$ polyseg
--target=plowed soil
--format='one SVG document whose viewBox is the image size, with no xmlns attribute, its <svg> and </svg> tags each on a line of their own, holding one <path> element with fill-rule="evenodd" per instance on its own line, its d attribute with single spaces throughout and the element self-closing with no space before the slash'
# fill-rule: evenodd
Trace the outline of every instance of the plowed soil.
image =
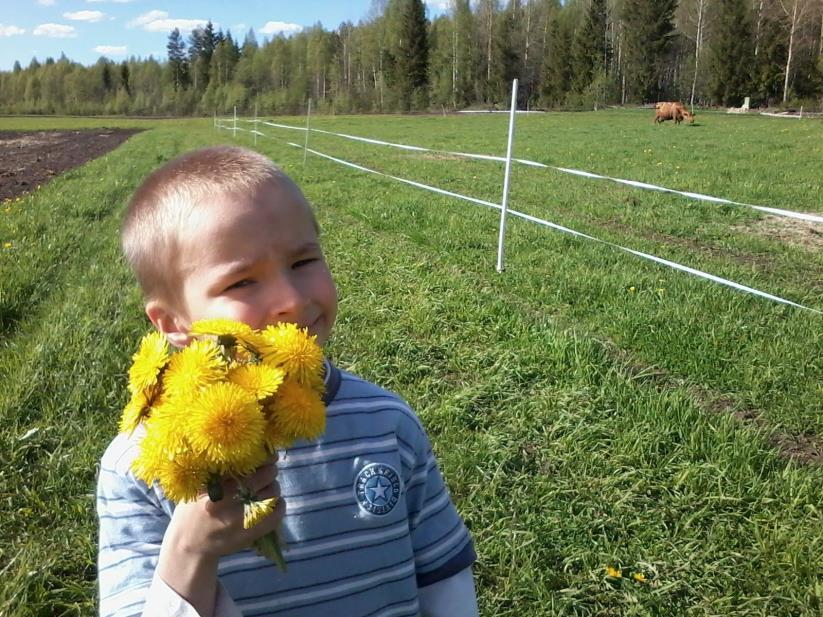
<svg viewBox="0 0 823 617">
<path fill-rule="evenodd" d="M 48 182 L 55 176 L 115 149 L 137 131 L 132 129 L 99 129 L 90 131 L 58 131 L 40 132 L 0 131 L 0 201 L 28 192 Z"/>
</svg>

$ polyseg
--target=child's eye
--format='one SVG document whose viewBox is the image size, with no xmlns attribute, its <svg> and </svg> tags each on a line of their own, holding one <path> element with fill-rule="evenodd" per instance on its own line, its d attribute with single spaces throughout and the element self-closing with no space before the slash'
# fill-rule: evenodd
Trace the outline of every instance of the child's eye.
<svg viewBox="0 0 823 617">
<path fill-rule="evenodd" d="M 246 287 L 254 283 L 253 279 L 243 279 L 230 285 L 225 290 L 228 291 L 241 288 Z"/>
<path fill-rule="evenodd" d="M 317 258 L 311 257 L 313 258 L 308 258 L 300 260 L 294 263 L 292 267 L 294 268 L 298 268 L 309 264 L 314 262 L 318 260 Z"/>
</svg>

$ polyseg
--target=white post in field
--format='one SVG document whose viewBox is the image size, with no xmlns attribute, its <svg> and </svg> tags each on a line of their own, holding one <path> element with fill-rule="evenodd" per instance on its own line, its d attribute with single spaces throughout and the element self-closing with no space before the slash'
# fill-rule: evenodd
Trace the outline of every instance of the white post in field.
<svg viewBox="0 0 823 617">
<path fill-rule="evenodd" d="M 498 253 L 497 265 L 496 269 L 498 273 L 504 272 L 504 243 L 508 196 L 510 179 L 511 160 L 517 98 L 518 80 L 514 79 L 512 85 L 512 97 L 509 124 L 508 140 L 506 157 L 504 181 L 499 234 Z"/>
<path fill-rule="evenodd" d="M 216 110 L 214 111 L 213 120 L 213 128 L 217 129 L 218 128 L 216 114 Z"/>
<path fill-rule="evenodd" d="M 234 107 L 234 111 L 233 132 L 233 137 L 236 138 L 237 124 L 237 109 L 235 105 Z"/>
<path fill-rule="evenodd" d="M 257 102 L 255 102 L 254 119 L 253 125 L 254 131 L 254 145 L 256 149 L 257 143 L 257 125 L 258 119 L 257 121 L 258 107 Z"/>
<path fill-rule="evenodd" d="M 312 103 L 312 99 L 310 97 L 308 100 L 307 114 L 306 129 L 304 145 L 304 153 L 303 166 L 305 171 L 306 160 L 307 158 L 307 150 L 309 137 L 310 127 L 310 119 Z"/>
</svg>

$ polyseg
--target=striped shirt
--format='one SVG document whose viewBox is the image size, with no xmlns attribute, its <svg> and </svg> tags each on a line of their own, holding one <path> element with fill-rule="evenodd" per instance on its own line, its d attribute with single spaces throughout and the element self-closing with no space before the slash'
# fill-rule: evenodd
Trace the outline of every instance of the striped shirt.
<svg viewBox="0 0 823 617">
<path fill-rule="evenodd" d="M 450 577 L 470 566 L 476 557 L 468 531 L 452 504 L 420 421 L 405 402 L 396 395 L 327 364 L 326 377 L 327 428 L 323 436 L 314 442 L 299 442 L 280 453 L 278 480 L 288 507 L 280 533 L 286 545 L 287 573 L 279 572 L 273 564 L 250 550 L 221 558 L 217 572 L 221 584 L 245 616 L 266 615 L 309 617 L 328 611 L 340 616 L 397 617 L 418 615 L 418 589 Z M 160 547 L 174 508 L 157 485 L 149 486 L 134 477 L 129 468 L 139 447 L 139 433 L 116 436 L 103 456 L 98 479 L 97 508 L 100 525 L 98 568 L 101 615 L 140 615 L 157 565 Z"/>
</svg>

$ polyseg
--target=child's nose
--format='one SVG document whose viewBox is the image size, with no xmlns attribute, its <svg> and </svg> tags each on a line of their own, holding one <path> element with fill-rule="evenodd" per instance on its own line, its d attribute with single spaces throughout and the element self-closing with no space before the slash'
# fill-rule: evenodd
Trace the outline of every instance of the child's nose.
<svg viewBox="0 0 823 617">
<path fill-rule="evenodd" d="M 269 301 L 269 312 L 272 318 L 276 321 L 282 321 L 295 322 L 299 321 L 301 312 L 304 307 L 306 302 L 305 297 L 299 286 L 287 276 L 283 276 L 271 290 L 271 297 Z"/>
</svg>

